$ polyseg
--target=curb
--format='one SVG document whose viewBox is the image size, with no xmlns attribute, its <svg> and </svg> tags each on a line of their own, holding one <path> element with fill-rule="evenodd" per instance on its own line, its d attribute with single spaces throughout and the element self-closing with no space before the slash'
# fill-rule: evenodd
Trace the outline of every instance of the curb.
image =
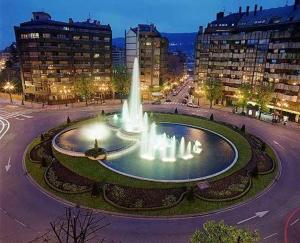
<svg viewBox="0 0 300 243">
<path fill-rule="evenodd" d="M 66 206 L 70 207 L 76 207 L 80 206 L 82 208 L 94 211 L 94 212 L 103 213 L 114 217 L 118 217 L 135 219 L 139 219 L 152 220 L 150 219 L 169 220 L 184 219 L 210 216 L 229 211 L 241 207 L 250 203 L 258 199 L 270 191 L 275 184 L 280 178 L 282 173 L 282 164 L 279 156 L 276 150 L 271 146 L 267 143 L 270 148 L 272 149 L 275 154 L 277 160 L 278 166 L 278 172 L 273 180 L 264 190 L 259 193 L 254 197 L 250 198 L 244 202 L 239 203 L 222 209 L 211 211 L 203 213 L 168 216 L 155 216 L 133 215 L 122 213 L 114 212 L 91 208 L 80 205 L 75 204 L 59 197 L 48 191 L 41 186 L 31 177 L 30 173 L 28 173 L 25 162 L 26 155 L 30 144 L 27 145 L 25 150 L 23 154 L 22 162 L 22 166 L 26 176 L 31 184 L 37 189 L 45 195 L 56 201 L 61 203 Z"/>
</svg>

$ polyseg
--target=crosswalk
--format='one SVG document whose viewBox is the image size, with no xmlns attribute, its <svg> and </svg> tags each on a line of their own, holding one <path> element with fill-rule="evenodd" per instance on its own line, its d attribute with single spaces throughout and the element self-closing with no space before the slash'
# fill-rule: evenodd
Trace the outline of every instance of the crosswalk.
<svg viewBox="0 0 300 243">
<path fill-rule="evenodd" d="M 164 102 L 163 104 L 170 105 L 174 105 L 185 106 L 188 104 L 184 104 L 179 102 Z"/>
<path fill-rule="evenodd" d="M 0 108 L 0 118 L 6 119 L 10 119 L 23 120 L 33 118 L 33 116 L 28 114 L 33 113 L 30 111 L 23 111 L 9 112 L 5 110 Z"/>
</svg>

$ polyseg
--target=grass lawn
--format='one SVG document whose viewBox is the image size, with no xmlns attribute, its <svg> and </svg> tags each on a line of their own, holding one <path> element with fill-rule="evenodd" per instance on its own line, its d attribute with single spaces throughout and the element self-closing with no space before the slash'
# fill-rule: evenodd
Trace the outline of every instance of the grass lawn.
<svg viewBox="0 0 300 243">
<path fill-rule="evenodd" d="M 191 202 L 185 199 L 178 205 L 173 208 L 153 211 L 127 211 L 118 209 L 105 202 L 102 197 L 94 198 L 90 196 L 90 192 L 81 194 L 66 194 L 58 192 L 50 188 L 45 182 L 43 177 L 44 169 L 38 164 L 32 163 L 29 158 L 29 152 L 35 145 L 39 143 L 39 138 L 36 138 L 29 147 L 26 156 L 26 167 L 31 176 L 46 190 L 64 199 L 77 204 L 93 208 L 101 209 L 109 211 L 120 212 L 131 214 L 150 215 L 154 216 L 165 215 L 174 215 L 200 213 L 217 210 L 243 201 L 252 197 L 269 185 L 277 173 L 277 166 L 272 173 L 265 175 L 260 175 L 252 180 L 252 186 L 250 190 L 246 195 L 239 199 L 228 202 L 208 202 L 203 200 L 197 199 Z M 117 174 L 104 167 L 100 163 L 84 158 L 76 158 L 68 156 L 55 152 L 56 156 L 62 164 L 71 170 L 81 175 L 100 182 L 113 183 L 135 187 L 162 188 L 171 188 L 183 186 L 190 183 L 164 183 L 144 181 Z M 161 114 L 153 114 L 153 118 L 158 122 L 165 122 L 184 123 L 190 125 L 203 127 L 217 132 L 225 136 L 235 144 L 239 152 L 239 159 L 233 168 L 229 171 L 212 179 L 218 179 L 227 175 L 241 168 L 247 163 L 251 156 L 251 149 L 249 144 L 245 138 L 238 133 L 227 127 L 213 122 L 196 118 L 181 115 Z M 272 150 L 268 146 L 267 151 L 270 156 L 276 160 L 275 156 Z"/>
</svg>

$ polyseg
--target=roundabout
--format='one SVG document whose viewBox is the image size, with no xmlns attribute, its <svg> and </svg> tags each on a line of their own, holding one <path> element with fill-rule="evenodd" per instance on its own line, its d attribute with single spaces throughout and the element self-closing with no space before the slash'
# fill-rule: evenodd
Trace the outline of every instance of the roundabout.
<svg viewBox="0 0 300 243">
<path fill-rule="evenodd" d="M 25 166 L 30 176 L 44 189 L 54 195 L 81 206 L 115 212 L 148 215 L 167 215 L 171 216 L 212 212 L 244 201 L 252 197 L 268 186 L 277 174 L 276 159 L 271 148 L 260 139 L 250 134 L 246 134 L 244 130 L 226 123 L 221 124 L 214 121 L 196 117 L 174 114 L 152 113 L 144 112 L 140 97 L 140 83 L 138 62 L 135 58 L 129 100 L 124 102 L 121 113 L 105 114 L 104 112 L 92 119 L 82 119 L 78 122 L 68 122 L 52 129 L 43 134 L 32 142 L 26 154 Z"/>
</svg>

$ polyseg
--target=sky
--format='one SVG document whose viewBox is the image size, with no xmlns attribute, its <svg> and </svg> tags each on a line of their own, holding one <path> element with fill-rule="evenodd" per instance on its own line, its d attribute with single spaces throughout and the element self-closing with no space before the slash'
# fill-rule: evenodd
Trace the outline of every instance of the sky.
<svg viewBox="0 0 300 243">
<path fill-rule="evenodd" d="M 255 3 L 264 8 L 270 8 L 293 4 L 294 0 L 0 0 L 0 49 L 3 49 L 15 40 L 13 27 L 31 19 L 31 13 L 34 11 L 44 11 L 49 13 L 54 20 L 63 21 L 67 22 L 69 17 L 72 17 L 74 21 L 82 21 L 87 19 L 89 15 L 94 19 L 100 20 L 102 24 L 110 24 L 112 28 L 113 37 L 123 37 L 125 29 L 135 26 L 140 23 L 154 23 L 160 32 L 181 33 L 196 32 L 200 25 L 206 26 L 208 22 L 214 20 L 217 12 L 225 10 L 225 14 L 232 12 L 237 12 L 240 5 L 244 10 L 248 4 L 253 11 Z"/>
</svg>

